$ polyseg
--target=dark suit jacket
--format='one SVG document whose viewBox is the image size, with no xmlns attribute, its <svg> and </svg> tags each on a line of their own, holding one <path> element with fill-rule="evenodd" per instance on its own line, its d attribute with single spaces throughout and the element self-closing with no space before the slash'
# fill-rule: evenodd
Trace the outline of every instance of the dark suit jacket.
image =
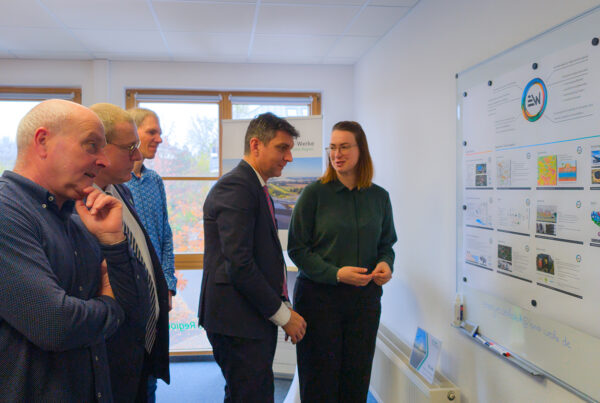
<svg viewBox="0 0 600 403">
<path fill-rule="evenodd" d="M 119 328 L 116 333 L 107 340 L 107 347 L 113 396 L 116 402 L 133 402 L 137 393 L 145 355 L 145 326 L 140 328 L 139 324 L 134 323 L 126 317 L 125 321 Z M 157 336 L 150 357 L 149 365 L 151 372 L 155 377 L 163 379 L 166 383 L 170 383 L 169 362 L 168 289 L 159 260 L 144 227 L 136 213 L 133 204 L 133 199 L 128 188 L 123 185 L 114 185 L 124 202 L 124 208 L 129 209 L 143 231 L 150 254 L 154 270 L 156 287 L 160 310 L 157 325 Z"/>
<path fill-rule="evenodd" d="M 242 160 L 237 167 L 225 175 L 213 186 L 204 203 L 204 230 L 205 242 L 204 265 L 199 311 L 199 322 L 207 331 L 231 336 L 261 339 L 272 333 L 275 325 L 267 319 L 274 315 L 282 304 L 281 294 L 284 277 L 284 262 L 281 247 L 265 196 L 255 172 L 249 164 Z"/>
</svg>

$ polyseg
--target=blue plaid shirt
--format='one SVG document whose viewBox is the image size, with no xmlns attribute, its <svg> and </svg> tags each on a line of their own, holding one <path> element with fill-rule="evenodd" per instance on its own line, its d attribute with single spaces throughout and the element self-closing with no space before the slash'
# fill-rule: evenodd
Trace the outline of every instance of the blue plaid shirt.
<svg viewBox="0 0 600 403">
<path fill-rule="evenodd" d="M 172 231 L 168 221 L 168 216 L 166 195 L 164 185 L 160 176 L 154 171 L 142 165 L 141 174 L 139 178 L 133 173 L 131 180 L 125 184 L 130 190 L 133 196 L 136 211 L 145 228 L 156 251 L 161 264 L 168 287 L 175 294 L 177 281 L 174 272 L 174 263 L 173 240 Z"/>
<path fill-rule="evenodd" d="M 112 401 L 109 372 L 105 343 L 105 339 L 114 333 L 124 318 L 124 312 L 113 298 L 97 295 L 100 285 L 100 265 L 103 254 L 109 264 L 109 275 L 115 268 L 125 273 L 130 270 L 127 242 L 122 242 L 113 246 L 99 247 L 97 240 L 90 234 L 73 212 L 73 201 L 66 201 L 59 210 L 55 196 L 39 185 L 11 171 L 5 171 L 0 179 L 0 401 L 21 402 L 73 402 Z"/>
</svg>

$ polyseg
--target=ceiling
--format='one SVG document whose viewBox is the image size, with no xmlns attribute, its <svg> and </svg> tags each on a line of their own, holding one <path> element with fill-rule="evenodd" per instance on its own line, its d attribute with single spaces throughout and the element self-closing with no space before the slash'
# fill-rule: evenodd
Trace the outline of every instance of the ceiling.
<svg viewBox="0 0 600 403">
<path fill-rule="evenodd" d="M 194 0 L 0 0 L 0 59 L 44 59 L 178 61 L 245 63 L 344 64 L 353 64 L 410 11 L 419 0 Z"/>
</svg>

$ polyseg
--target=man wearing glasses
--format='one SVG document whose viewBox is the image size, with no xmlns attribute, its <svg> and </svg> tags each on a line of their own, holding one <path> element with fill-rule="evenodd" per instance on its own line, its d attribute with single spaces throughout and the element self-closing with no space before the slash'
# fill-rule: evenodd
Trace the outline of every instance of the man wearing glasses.
<svg viewBox="0 0 600 403">
<path fill-rule="evenodd" d="M 113 396 L 116 402 L 146 402 L 148 398 L 147 393 L 148 377 L 153 376 L 169 383 L 169 371 L 168 350 L 169 344 L 168 321 L 168 290 L 159 259 L 147 233 L 133 206 L 133 199 L 129 189 L 122 184 L 130 179 L 134 163 L 143 159 L 139 149 L 140 142 L 133 119 L 129 113 L 117 106 L 101 102 L 90 107 L 99 117 L 104 126 L 107 144 L 104 151 L 111 164 L 99 172 L 95 179 L 95 185 L 116 198 L 123 203 L 123 229 L 137 263 L 143 267 L 144 276 L 139 276 L 140 287 L 147 286 L 149 293 L 146 306 L 140 306 L 139 309 L 147 312 L 142 322 L 128 317 L 117 331 L 107 342 Z"/>
</svg>

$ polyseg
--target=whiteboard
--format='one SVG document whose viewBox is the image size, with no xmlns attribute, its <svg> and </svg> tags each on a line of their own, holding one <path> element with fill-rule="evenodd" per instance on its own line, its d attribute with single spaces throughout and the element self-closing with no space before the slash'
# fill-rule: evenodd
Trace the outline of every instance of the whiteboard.
<svg viewBox="0 0 600 403">
<path fill-rule="evenodd" d="M 480 332 L 596 400 L 600 399 L 600 382 L 596 381 L 600 366 L 600 254 L 600 43 L 600 8 L 597 7 L 475 66 L 457 74 L 457 290 L 465 295 L 466 319 L 480 326 Z"/>
</svg>

